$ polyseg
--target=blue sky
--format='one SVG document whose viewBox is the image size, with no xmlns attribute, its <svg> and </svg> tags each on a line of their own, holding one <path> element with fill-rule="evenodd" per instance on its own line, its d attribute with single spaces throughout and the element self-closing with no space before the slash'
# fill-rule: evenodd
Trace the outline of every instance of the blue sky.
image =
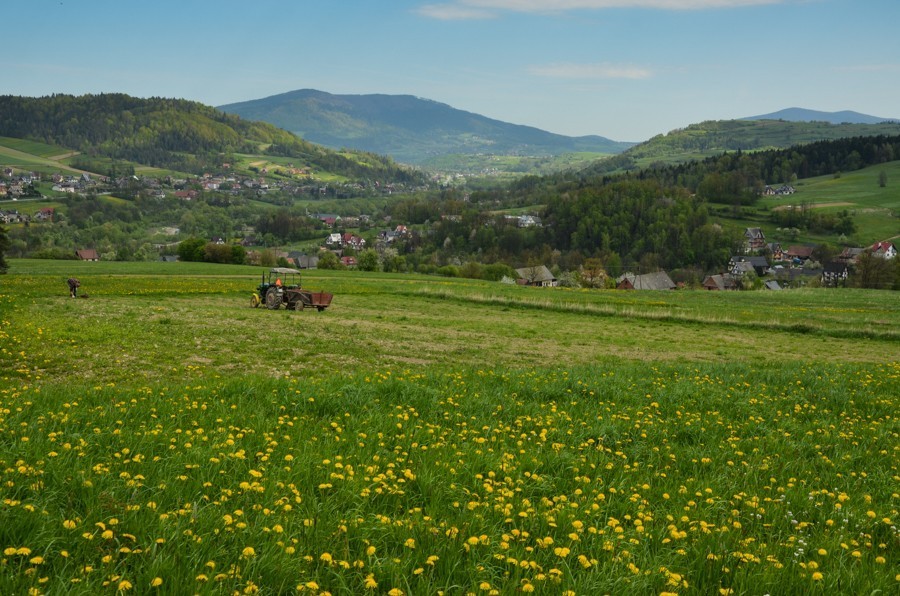
<svg viewBox="0 0 900 596">
<path fill-rule="evenodd" d="M 177 97 L 217 106 L 307 88 L 339 94 L 412 94 L 493 118 L 573 136 L 596 134 L 623 141 L 640 141 L 696 122 L 750 116 L 795 106 L 825 111 L 853 110 L 882 117 L 900 118 L 900 0 L 165 0 L 26 0 L 4 8 L 3 40 L 0 44 L 0 93 L 27 96 L 120 92 L 142 97 Z"/>
</svg>

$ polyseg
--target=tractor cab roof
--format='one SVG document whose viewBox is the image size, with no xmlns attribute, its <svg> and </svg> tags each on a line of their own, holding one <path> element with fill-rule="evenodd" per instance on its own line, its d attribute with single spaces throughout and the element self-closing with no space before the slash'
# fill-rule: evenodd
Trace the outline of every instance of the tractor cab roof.
<svg viewBox="0 0 900 596">
<path fill-rule="evenodd" d="M 299 274 L 301 273 L 298 269 L 279 267 L 270 269 L 270 273 L 277 274 Z"/>
</svg>

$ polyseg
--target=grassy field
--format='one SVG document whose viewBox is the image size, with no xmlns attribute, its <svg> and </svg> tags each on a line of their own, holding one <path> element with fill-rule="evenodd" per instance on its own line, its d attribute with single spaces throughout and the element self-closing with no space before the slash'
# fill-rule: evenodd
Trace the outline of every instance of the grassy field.
<svg viewBox="0 0 900 596">
<path fill-rule="evenodd" d="M 846 244 L 867 247 L 875 242 L 900 236 L 900 160 L 844 174 L 839 177 L 829 175 L 801 180 L 796 185 L 797 192 L 793 195 L 762 198 L 754 214 L 739 220 L 728 218 L 723 221 L 741 227 L 761 227 L 770 241 L 780 241 L 783 245 L 813 243 L 843 244 L 838 235 L 803 234 L 794 241 L 780 236 L 770 218 L 770 210 L 805 204 L 814 209 L 833 213 L 846 210 L 850 213 L 857 228 L 856 232 L 846 239 Z M 885 187 L 879 186 L 879 176 L 882 171 L 888 177 Z M 726 214 L 728 208 L 716 208 Z"/>
<path fill-rule="evenodd" d="M 890 292 L 805 290 L 765 293 L 550 291 L 465 280 L 348 272 L 309 271 L 303 285 L 336 294 L 325 312 L 252 309 L 248 301 L 262 268 L 184 263 L 87 263 L 12 260 L 10 274 L 0 278 L 0 594 L 114 592 L 167 593 L 601 594 L 890 593 L 899 587 L 898 481 L 900 366 L 900 296 Z M 65 278 L 79 277 L 86 299 L 69 299 Z"/>
<path fill-rule="evenodd" d="M 24 139 L 5 137 L 0 137 L 0 147 L 2 147 L 29 154 L 39 157 L 47 159 L 70 153 L 71 150 L 61 147 Z"/>
</svg>

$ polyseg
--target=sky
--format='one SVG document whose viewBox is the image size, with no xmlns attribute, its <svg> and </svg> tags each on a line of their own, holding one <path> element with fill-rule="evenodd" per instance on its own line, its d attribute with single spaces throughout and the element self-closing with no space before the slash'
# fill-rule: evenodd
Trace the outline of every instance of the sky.
<svg viewBox="0 0 900 596">
<path fill-rule="evenodd" d="M 900 0 L 108 0 L 23 0 L 4 7 L 0 60 L 0 94 L 36 97 L 59 93 L 75 95 L 120 92 L 139 97 L 183 98 L 214 106 L 262 98 L 299 89 L 314 89 L 336 94 L 406 94 L 425 98 L 495 119 L 571 136 L 599 135 L 618 141 L 642 141 L 697 122 L 747 117 L 795 107 L 826 111 L 851 110 L 885 118 L 900 118 Z"/>
</svg>

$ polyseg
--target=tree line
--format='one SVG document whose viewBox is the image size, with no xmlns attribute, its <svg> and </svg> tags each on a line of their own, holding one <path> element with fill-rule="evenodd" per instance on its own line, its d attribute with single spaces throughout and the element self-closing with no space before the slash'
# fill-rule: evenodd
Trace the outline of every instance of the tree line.
<svg viewBox="0 0 900 596">
<path fill-rule="evenodd" d="M 219 168 L 224 161 L 232 161 L 235 153 L 264 154 L 298 159 L 298 166 L 319 169 L 354 179 L 377 179 L 403 182 L 424 181 L 422 174 L 399 166 L 388 157 L 362 152 L 336 152 L 306 141 L 293 134 L 266 123 L 248 121 L 193 101 L 161 98 L 144 99 L 114 93 L 78 96 L 59 94 L 38 98 L 0 95 L 0 136 L 29 139 L 80 151 L 88 158 L 100 156 L 196 174 Z"/>
</svg>

